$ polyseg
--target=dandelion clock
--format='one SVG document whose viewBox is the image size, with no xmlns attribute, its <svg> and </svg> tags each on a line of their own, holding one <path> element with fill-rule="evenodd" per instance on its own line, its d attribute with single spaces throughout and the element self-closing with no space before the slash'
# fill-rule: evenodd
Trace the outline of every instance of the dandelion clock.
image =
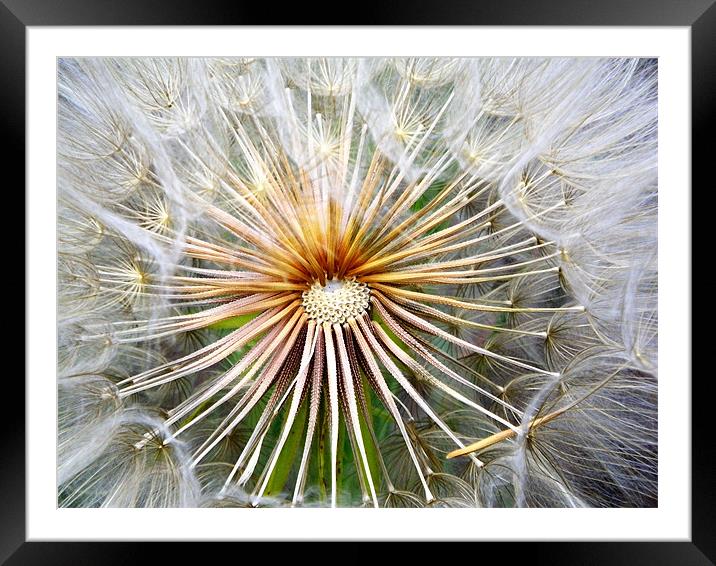
<svg viewBox="0 0 716 566">
<path fill-rule="evenodd" d="M 58 353 L 58 502 L 68 507 L 652 507 L 657 505 L 657 64 L 655 59 L 577 58 L 66 58 L 58 60 Z"/>
</svg>

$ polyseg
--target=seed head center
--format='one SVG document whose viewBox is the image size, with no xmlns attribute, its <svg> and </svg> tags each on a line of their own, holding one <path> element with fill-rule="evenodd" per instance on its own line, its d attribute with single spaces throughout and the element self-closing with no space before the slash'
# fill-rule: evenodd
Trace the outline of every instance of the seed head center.
<svg viewBox="0 0 716 566">
<path fill-rule="evenodd" d="M 309 289 L 303 292 L 302 297 L 303 307 L 309 319 L 315 320 L 320 323 L 327 322 L 333 324 L 342 324 L 352 317 L 356 317 L 368 311 L 369 305 L 370 290 L 366 284 L 356 281 L 354 277 L 349 279 L 332 279 L 323 286 L 317 281 L 312 284 Z"/>
</svg>

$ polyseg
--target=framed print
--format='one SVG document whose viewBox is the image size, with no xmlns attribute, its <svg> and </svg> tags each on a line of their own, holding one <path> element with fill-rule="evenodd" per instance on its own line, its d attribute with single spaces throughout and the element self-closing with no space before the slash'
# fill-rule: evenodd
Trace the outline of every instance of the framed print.
<svg viewBox="0 0 716 566">
<path fill-rule="evenodd" d="M 691 163 L 704 167 L 712 91 L 715 10 L 708 1 L 585 8 L 566 2 L 464 7 L 450 3 L 403 11 L 398 3 L 348 26 L 263 23 L 250 6 L 233 13 L 188 3 L 124 3 L 121 10 L 98 3 L 5 2 L 2 12 L 4 122 L 9 139 L 8 172 L 24 161 L 27 257 L 25 388 L 8 378 L 8 395 L 25 399 L 24 412 L 6 414 L 3 531 L 0 547 L 9 564 L 39 563 L 50 552 L 58 563 L 124 562 L 143 541 L 161 541 L 162 557 L 180 556 L 172 542 L 369 541 L 517 543 L 550 563 L 709 564 L 715 557 L 706 409 L 709 381 L 691 377 Z"/>
</svg>

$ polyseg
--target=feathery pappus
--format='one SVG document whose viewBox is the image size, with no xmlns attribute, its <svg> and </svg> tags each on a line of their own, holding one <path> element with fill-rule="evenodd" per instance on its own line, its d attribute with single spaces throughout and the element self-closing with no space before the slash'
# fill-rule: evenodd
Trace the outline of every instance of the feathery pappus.
<svg viewBox="0 0 716 566">
<path fill-rule="evenodd" d="M 58 60 L 58 496 L 60 506 L 174 507 L 179 506 L 656 506 L 657 246 L 657 63 L 652 59 L 512 58 L 96 58 Z"/>
</svg>

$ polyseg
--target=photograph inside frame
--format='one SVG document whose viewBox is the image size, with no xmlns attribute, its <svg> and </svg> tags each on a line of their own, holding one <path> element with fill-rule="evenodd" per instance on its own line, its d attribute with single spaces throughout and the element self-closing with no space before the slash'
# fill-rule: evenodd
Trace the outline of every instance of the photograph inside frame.
<svg viewBox="0 0 716 566">
<path fill-rule="evenodd" d="M 57 59 L 57 188 L 58 368 L 57 505 L 65 507 L 657 507 L 657 187 L 657 60 L 652 58 L 93 58 Z"/>
</svg>

